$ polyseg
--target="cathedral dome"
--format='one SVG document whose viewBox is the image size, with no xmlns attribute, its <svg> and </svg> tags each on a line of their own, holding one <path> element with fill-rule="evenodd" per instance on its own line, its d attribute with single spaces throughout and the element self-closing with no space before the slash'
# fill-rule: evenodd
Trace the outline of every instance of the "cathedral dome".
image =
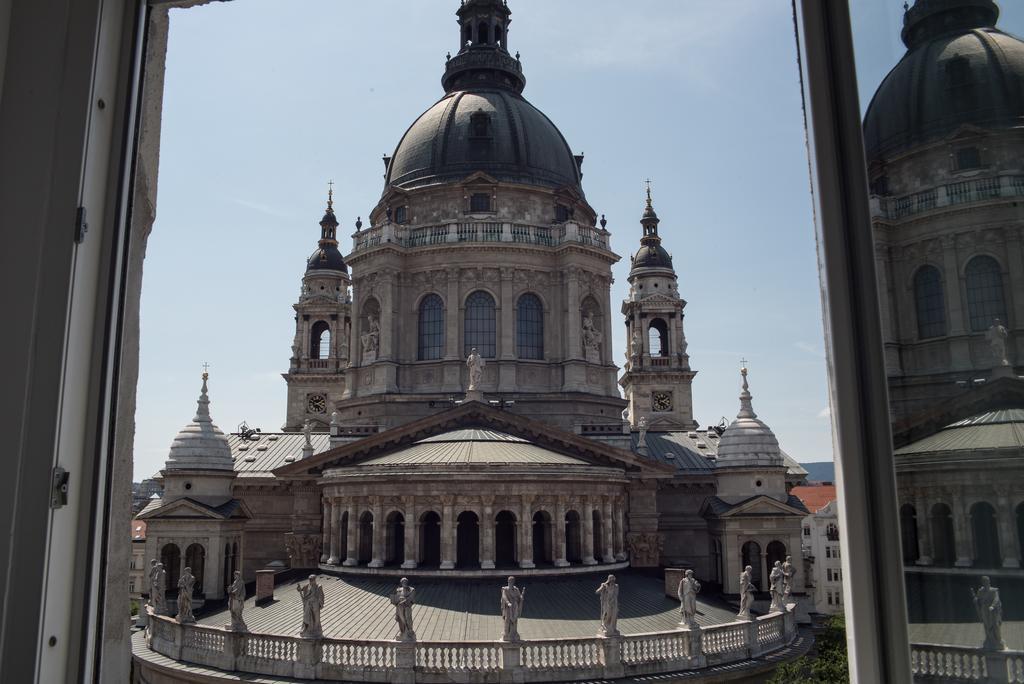
<svg viewBox="0 0 1024 684">
<path fill-rule="evenodd" d="M 632 258 L 632 268 L 666 268 L 671 269 L 673 266 L 671 256 L 665 248 L 659 244 L 643 244 Z"/>
<path fill-rule="evenodd" d="M 311 255 L 307 261 L 307 272 L 326 270 L 347 273 L 347 266 L 336 244 L 320 245 Z"/>
<path fill-rule="evenodd" d="M 233 461 L 227 438 L 212 421 L 209 411 L 209 402 L 207 386 L 208 375 L 204 372 L 201 392 L 198 402 L 197 412 L 191 423 L 185 426 L 173 440 L 165 466 L 166 471 L 181 470 L 214 470 L 233 471 Z"/>
<path fill-rule="evenodd" d="M 865 145 L 869 162 L 893 156 L 913 147 L 947 136 L 965 124 L 994 128 L 1024 127 L 1024 41 L 995 29 L 998 9 L 992 0 L 919 0 L 906 12 L 902 37 L 909 50 L 882 82 L 867 109 L 864 124 Z"/>
<path fill-rule="evenodd" d="M 568 186 L 582 193 L 580 186 L 581 175 L 577 160 L 559 130 L 543 113 L 512 89 L 497 87 L 449 92 L 415 121 L 400 141 L 387 167 L 386 184 L 406 189 L 460 181 L 474 172 L 483 172 L 501 181 L 553 188 Z"/>
<path fill-rule="evenodd" d="M 718 447 L 716 467 L 766 467 L 785 466 L 778 441 L 772 430 L 762 421 L 758 419 L 752 408 L 752 399 L 747 381 L 747 370 L 742 368 L 743 388 L 740 396 L 741 408 L 736 419 L 731 423 L 721 436 Z"/>
</svg>

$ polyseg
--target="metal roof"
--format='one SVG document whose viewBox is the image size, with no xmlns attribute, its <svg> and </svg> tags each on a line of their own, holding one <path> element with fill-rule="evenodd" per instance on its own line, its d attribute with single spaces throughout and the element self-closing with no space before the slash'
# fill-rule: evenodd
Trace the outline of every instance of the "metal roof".
<svg viewBox="0 0 1024 684">
<path fill-rule="evenodd" d="M 272 470 L 291 461 L 301 459 L 305 438 L 302 432 L 296 433 L 257 433 L 254 439 L 246 439 L 238 434 L 229 434 L 228 439 L 235 470 L 240 478 L 251 477 L 272 477 Z M 311 433 L 311 440 L 314 454 L 326 451 L 330 448 L 330 436 L 326 433 Z"/>
<path fill-rule="evenodd" d="M 691 431 L 651 431 L 646 434 L 647 454 L 642 456 L 660 463 L 674 465 L 678 471 L 692 474 L 713 473 L 720 439 L 714 430 L 695 430 Z M 782 450 L 783 461 L 788 469 L 787 474 L 794 476 L 806 476 L 808 471 Z M 639 442 L 639 432 L 633 432 L 631 439 L 631 449 L 636 452 Z"/>
<path fill-rule="evenodd" d="M 525 464 L 548 465 L 590 465 L 585 461 L 538 446 L 518 437 L 492 430 L 470 429 L 459 429 L 426 438 L 410 446 L 360 462 L 355 467 L 364 466 L 427 464 L 438 465 L 461 464 Z"/>
<path fill-rule="evenodd" d="M 936 433 L 898 449 L 894 453 L 896 457 L 933 452 L 960 452 L 999 449 L 1010 449 L 1018 451 L 1024 448 L 1024 409 L 1006 409 L 983 413 L 951 424 Z"/>
</svg>

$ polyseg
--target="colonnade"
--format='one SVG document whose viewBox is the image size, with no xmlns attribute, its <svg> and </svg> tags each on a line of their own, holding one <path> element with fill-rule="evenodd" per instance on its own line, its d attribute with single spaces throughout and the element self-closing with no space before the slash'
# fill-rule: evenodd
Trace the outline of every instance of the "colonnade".
<svg viewBox="0 0 1024 684">
<path fill-rule="evenodd" d="M 620 562 L 627 559 L 625 502 L 622 496 L 606 495 L 544 497 L 519 495 L 468 497 L 445 496 L 367 497 L 326 496 L 323 501 L 322 551 L 321 564 L 381 568 L 387 565 L 410 569 L 426 565 L 443 569 L 493 569 L 497 567 L 534 568 L 538 566 L 562 567 Z"/>
</svg>

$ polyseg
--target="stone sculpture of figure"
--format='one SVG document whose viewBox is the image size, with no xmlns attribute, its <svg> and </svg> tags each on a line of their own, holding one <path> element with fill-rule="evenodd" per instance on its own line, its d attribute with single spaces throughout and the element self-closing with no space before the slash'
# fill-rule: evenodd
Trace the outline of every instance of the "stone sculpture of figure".
<svg viewBox="0 0 1024 684">
<path fill-rule="evenodd" d="M 783 600 L 787 599 L 790 597 L 793 585 L 793 581 L 797 570 L 791 561 L 791 556 L 787 555 L 782 567 L 784 577 L 783 582 Z"/>
<path fill-rule="evenodd" d="M 775 561 L 772 569 L 769 575 L 770 586 L 771 604 L 769 610 L 771 612 L 779 612 L 783 610 L 782 603 L 785 590 L 784 587 L 785 577 L 781 561 Z"/>
<path fill-rule="evenodd" d="M 361 341 L 364 353 L 375 355 L 378 351 L 379 347 L 380 328 L 377 318 L 373 314 L 369 314 L 367 331 L 362 334 Z"/>
<path fill-rule="evenodd" d="M 195 578 L 191 573 L 191 568 L 186 566 L 178 582 L 178 610 L 176 618 L 179 623 L 194 623 L 195 619 L 192 611 L 191 600 L 195 583 Z"/>
<path fill-rule="evenodd" d="M 158 592 L 157 575 L 157 570 L 159 563 L 155 558 L 150 560 L 150 568 L 147 576 L 149 599 L 148 604 L 156 613 L 156 605 L 157 607 L 155 596 Z"/>
<path fill-rule="evenodd" d="M 311 423 L 309 420 L 305 420 L 303 425 L 304 447 L 312 447 L 311 438 Z"/>
<path fill-rule="evenodd" d="M 748 565 L 741 574 L 739 579 L 740 609 L 736 617 L 742 620 L 751 620 L 750 610 L 754 601 L 754 595 L 755 589 L 752 583 L 752 567 Z"/>
<path fill-rule="evenodd" d="M 696 618 L 696 595 L 700 592 L 701 586 L 698 580 L 694 576 L 693 570 L 686 570 L 685 575 L 678 585 L 677 594 L 681 604 L 681 612 L 682 618 L 680 624 L 692 628 L 697 627 Z"/>
<path fill-rule="evenodd" d="M 1007 344 L 1008 332 L 1007 328 L 1002 325 L 1000 319 L 996 318 L 991 326 L 986 333 L 985 336 L 990 345 L 996 366 L 1010 366 L 1007 356 Z"/>
<path fill-rule="evenodd" d="M 226 629 L 243 632 L 247 630 L 247 626 L 242 616 L 246 594 L 245 584 L 242 579 L 241 572 L 236 570 L 233 576 L 233 582 L 227 587 L 228 601 L 228 606 L 231 618 L 231 622 Z"/>
<path fill-rule="evenodd" d="M 646 437 L 648 429 L 648 422 L 646 416 L 641 416 L 637 424 L 639 429 L 638 444 L 638 448 L 642 448 L 646 447 Z"/>
<path fill-rule="evenodd" d="M 296 587 L 303 603 L 303 625 L 299 637 L 306 638 L 322 638 L 321 611 L 325 602 L 323 588 L 316 581 L 316 575 L 309 575 L 307 586 L 297 585 Z"/>
<path fill-rule="evenodd" d="M 154 614 L 165 614 L 166 610 L 166 587 L 167 579 L 163 564 L 158 562 L 153 569 L 152 573 L 150 601 Z"/>
<path fill-rule="evenodd" d="M 474 346 L 467 358 L 466 363 L 469 373 L 469 383 L 468 390 L 473 391 L 477 390 L 483 379 L 483 374 L 486 363 L 485 359 L 480 355 Z"/>
<path fill-rule="evenodd" d="M 608 575 L 607 580 L 599 586 L 596 592 L 600 597 L 600 607 L 601 631 L 598 636 L 618 636 L 617 623 L 619 608 L 618 594 L 620 590 L 614 575 Z"/>
<path fill-rule="evenodd" d="M 407 578 L 402 578 L 398 587 L 392 592 L 390 600 L 395 607 L 395 619 L 398 624 L 399 630 L 395 638 L 396 641 L 415 641 L 416 637 L 413 625 L 412 607 L 414 603 L 415 589 L 410 586 Z"/>
<path fill-rule="evenodd" d="M 502 640 L 511 642 L 521 640 L 518 630 L 518 621 L 522 612 L 525 594 L 525 590 L 516 586 L 514 577 L 509 575 L 507 585 L 501 589 L 501 613 L 504 625 L 504 632 Z"/>
<path fill-rule="evenodd" d="M 595 326 L 592 313 L 588 311 L 584 315 L 582 323 L 583 342 L 585 349 L 596 351 L 600 349 L 601 344 L 603 340 L 603 335 Z"/>
<path fill-rule="evenodd" d="M 971 590 L 974 606 L 984 629 L 985 640 L 982 648 L 986 650 L 1005 650 L 1005 645 L 1001 636 L 1002 614 L 1002 608 L 998 589 L 991 586 L 989 576 L 983 576 L 981 580 L 982 586 L 976 590 Z"/>
<path fill-rule="evenodd" d="M 643 341 L 641 332 L 638 330 L 634 330 L 631 339 L 631 352 L 633 357 L 640 357 L 643 352 Z"/>
</svg>

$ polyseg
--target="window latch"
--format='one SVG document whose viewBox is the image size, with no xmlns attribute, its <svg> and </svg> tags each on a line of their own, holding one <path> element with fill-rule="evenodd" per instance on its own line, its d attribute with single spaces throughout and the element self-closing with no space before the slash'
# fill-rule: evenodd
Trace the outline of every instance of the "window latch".
<svg viewBox="0 0 1024 684">
<path fill-rule="evenodd" d="M 52 472 L 51 481 L 50 508 L 55 510 L 67 505 L 68 501 L 68 494 L 69 472 L 60 466 L 55 466 Z"/>
<path fill-rule="evenodd" d="M 74 240 L 76 244 L 80 244 L 84 241 L 88 228 L 88 224 L 86 220 L 86 210 L 84 206 L 79 206 L 76 211 L 74 231 Z"/>
</svg>

